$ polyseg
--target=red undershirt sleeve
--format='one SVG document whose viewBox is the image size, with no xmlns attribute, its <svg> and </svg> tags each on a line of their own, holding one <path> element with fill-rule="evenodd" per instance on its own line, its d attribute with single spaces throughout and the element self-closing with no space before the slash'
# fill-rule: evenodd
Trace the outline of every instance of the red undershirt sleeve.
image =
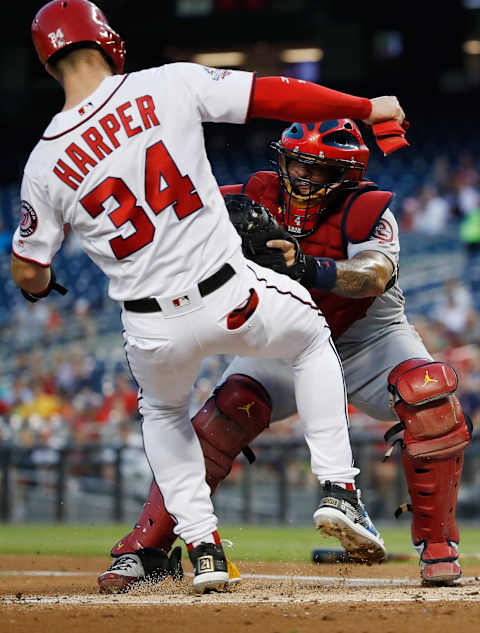
<svg viewBox="0 0 480 633">
<path fill-rule="evenodd" d="M 257 77 L 248 117 L 252 118 L 256 117 L 288 121 L 309 122 L 339 118 L 350 118 L 363 120 L 369 117 L 372 107 L 369 99 L 355 96 L 333 90 L 317 84 L 297 79 L 281 77 Z"/>
<path fill-rule="evenodd" d="M 239 194 L 243 193 L 244 184 L 236 184 L 234 185 L 226 185 L 220 186 L 220 190 L 222 194 L 222 195 L 231 194 Z"/>
</svg>

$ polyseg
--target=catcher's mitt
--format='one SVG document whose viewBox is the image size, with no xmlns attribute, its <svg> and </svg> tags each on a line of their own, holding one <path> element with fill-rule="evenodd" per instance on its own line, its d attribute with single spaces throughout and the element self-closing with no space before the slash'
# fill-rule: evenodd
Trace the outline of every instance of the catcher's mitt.
<svg viewBox="0 0 480 633">
<path fill-rule="evenodd" d="M 242 249 L 245 257 L 261 265 L 274 270 L 279 273 L 287 275 L 296 280 L 300 280 L 305 272 L 305 257 L 297 240 L 282 228 L 268 210 L 262 205 L 251 200 L 245 194 L 225 194 L 224 199 L 232 223 L 242 239 Z M 266 247 L 266 242 L 273 239 L 290 241 L 295 247 L 295 261 L 293 265 L 287 266 L 283 251 L 277 248 Z"/>
</svg>

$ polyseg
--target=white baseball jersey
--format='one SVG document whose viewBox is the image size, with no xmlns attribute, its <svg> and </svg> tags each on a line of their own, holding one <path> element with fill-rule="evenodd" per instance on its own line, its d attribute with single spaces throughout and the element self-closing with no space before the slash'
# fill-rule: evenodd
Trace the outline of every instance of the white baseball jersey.
<svg viewBox="0 0 480 633">
<path fill-rule="evenodd" d="M 188 63 L 175 63 L 126 75 L 107 77 L 83 103 L 54 117 L 27 162 L 22 183 L 22 220 L 13 237 L 13 251 L 16 256 L 48 266 L 62 243 L 64 223 L 71 226 L 81 246 L 110 279 L 109 294 L 115 301 L 167 295 L 192 286 L 216 271 L 240 247 L 240 239 L 232 225 L 206 155 L 202 122 L 245 123 L 255 75 L 246 72 L 215 69 Z"/>
</svg>

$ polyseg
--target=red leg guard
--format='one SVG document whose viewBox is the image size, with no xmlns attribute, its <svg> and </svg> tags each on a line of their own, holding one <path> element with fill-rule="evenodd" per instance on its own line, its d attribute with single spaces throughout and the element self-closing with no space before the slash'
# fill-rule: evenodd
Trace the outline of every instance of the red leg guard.
<svg viewBox="0 0 480 633">
<path fill-rule="evenodd" d="M 402 453 L 402 460 L 410 494 L 413 516 L 411 531 L 413 544 L 417 545 L 424 541 L 438 543 L 450 540 L 459 543 L 459 534 L 455 519 L 455 514 L 459 482 L 461 477 L 463 462 L 463 455 L 442 460 L 425 462 L 424 460 L 412 459 L 405 449 Z"/>
<path fill-rule="evenodd" d="M 111 555 L 115 557 L 127 553 L 131 553 L 146 547 L 159 547 L 168 553 L 177 537 L 173 532 L 175 523 L 166 510 L 162 496 L 155 481 L 152 481 L 147 499 L 145 503 L 141 514 L 132 531 L 116 543 L 111 550 Z"/>
<path fill-rule="evenodd" d="M 205 460 L 207 474 L 206 479 L 211 489 L 212 494 L 221 480 L 229 474 L 234 460 L 242 450 L 269 426 L 271 411 L 271 399 L 261 384 L 245 375 L 235 374 L 228 377 L 213 397 L 209 400 L 201 411 L 204 415 L 197 414 L 192 421 L 200 441 Z"/>
<path fill-rule="evenodd" d="M 389 375 L 389 389 L 395 398 L 395 409 L 405 429 L 402 447 L 402 461 L 410 494 L 413 517 L 411 531 L 413 544 L 420 551 L 422 579 L 428 583 L 449 584 L 461 576 L 461 571 L 457 561 L 458 555 L 455 545 L 459 543 L 459 533 L 455 518 L 458 489 L 462 472 L 464 451 L 470 440 L 471 428 L 463 413 L 460 403 L 453 393 L 457 386 L 456 375 L 453 369 L 444 363 L 420 359 L 412 359 L 398 365 Z"/>
<path fill-rule="evenodd" d="M 225 381 L 192 419 L 192 423 L 198 435 L 204 456 L 206 469 L 206 479 L 213 494 L 219 483 L 229 474 L 234 460 L 269 424 L 271 412 L 271 403 L 269 395 L 259 383 L 245 375 L 233 374 Z M 113 557 L 147 547 L 158 547 L 168 552 L 177 537 L 173 532 L 174 522 L 166 510 L 162 496 L 154 480 L 141 515 L 133 530 L 114 545 L 111 551 Z"/>
<path fill-rule="evenodd" d="M 459 542 L 459 531 L 455 518 L 456 504 L 463 463 L 463 454 L 437 461 L 429 461 L 413 459 L 403 449 L 402 460 L 407 480 L 413 516 L 411 528 L 412 541 L 420 555 L 421 574 L 423 583 L 429 585 L 449 585 L 461 577 L 461 568 L 458 562 L 458 554 L 456 546 Z"/>
</svg>

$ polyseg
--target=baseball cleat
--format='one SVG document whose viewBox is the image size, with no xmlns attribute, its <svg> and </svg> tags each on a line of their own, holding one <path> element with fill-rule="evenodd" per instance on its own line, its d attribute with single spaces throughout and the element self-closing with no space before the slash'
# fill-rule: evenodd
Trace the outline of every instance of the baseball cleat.
<svg viewBox="0 0 480 633">
<path fill-rule="evenodd" d="M 457 561 L 446 562 L 426 563 L 421 562 L 421 571 L 422 583 L 423 585 L 440 586 L 446 586 L 453 585 L 461 576 L 461 567 Z"/>
<path fill-rule="evenodd" d="M 446 541 L 442 543 L 422 543 L 414 546 L 420 554 L 420 572 L 422 580 L 422 584 L 428 586 L 446 586 L 453 585 L 461 576 L 461 567 L 458 561 L 458 545 L 452 541 Z"/>
<path fill-rule="evenodd" d="M 181 547 L 175 547 L 169 556 L 161 549 L 149 547 L 138 550 L 134 553 L 123 554 L 115 559 L 107 571 L 98 577 L 99 593 L 122 593 L 129 590 L 135 583 L 145 580 L 155 583 L 165 580 L 169 575 L 174 581 L 183 579 L 183 569 L 181 563 Z"/>
<path fill-rule="evenodd" d="M 382 538 L 372 523 L 364 506 L 360 499 L 360 490 L 347 490 L 339 486 L 333 485 L 328 481 L 322 486 L 324 495 L 320 502 L 319 506 L 313 516 L 316 529 L 320 530 L 325 536 L 334 536 L 340 541 L 349 558 L 354 561 L 367 563 L 382 562 L 386 557 L 386 549 Z"/>
<path fill-rule="evenodd" d="M 141 561 L 138 555 L 134 554 L 125 554 L 115 559 L 107 571 L 98 577 L 99 593 L 121 593 L 127 591 L 134 583 L 145 579 L 145 572 Z"/>
<path fill-rule="evenodd" d="M 220 591 L 224 590 L 229 582 L 229 577 L 228 564 L 222 546 L 211 543 L 206 543 L 202 542 L 194 548 L 188 552 L 189 556 L 194 568 L 193 588 L 195 593 L 202 594 L 211 591 Z"/>
</svg>

